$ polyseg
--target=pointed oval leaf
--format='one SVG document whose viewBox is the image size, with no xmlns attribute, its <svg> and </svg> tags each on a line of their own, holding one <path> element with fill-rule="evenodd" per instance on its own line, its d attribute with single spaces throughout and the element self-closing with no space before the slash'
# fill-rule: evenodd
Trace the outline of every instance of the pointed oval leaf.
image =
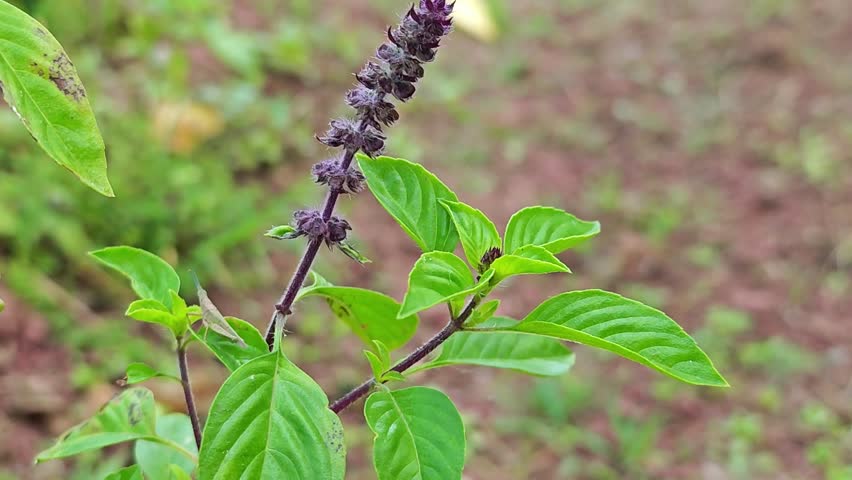
<svg viewBox="0 0 852 480">
<path fill-rule="evenodd" d="M 0 1 L 0 86 L 6 101 L 18 115 L 28 130 L 49 156 L 79 177 L 81 181 L 103 195 L 114 196 L 108 180 L 105 147 L 85 91 L 74 66 L 60 44 L 44 26 L 19 9 L 5 2 Z"/>
<path fill-rule="evenodd" d="M 177 317 L 164 305 L 156 300 L 137 300 L 130 304 L 124 315 L 138 321 L 162 325 L 168 328 L 174 333 L 175 337 L 179 337 L 185 332 L 188 327 L 188 321 L 186 317 Z"/>
<path fill-rule="evenodd" d="M 343 479 L 345 467 L 345 450 L 341 421 L 328 407 L 328 399 L 316 382 L 290 362 L 281 352 L 277 351 L 255 359 L 239 368 L 226 380 L 213 402 L 204 431 L 199 464 L 199 480 L 262 479 L 267 478 L 333 480 Z"/>
<path fill-rule="evenodd" d="M 441 204 L 449 213 L 456 228 L 469 264 L 479 271 L 482 271 L 481 264 L 482 257 L 492 248 L 501 248 L 502 241 L 496 227 L 487 216 L 480 211 L 466 204 L 459 202 L 453 202 L 442 200 Z"/>
<path fill-rule="evenodd" d="M 491 319 L 499 308 L 501 301 L 497 299 L 495 299 L 483 303 L 476 308 L 470 317 L 465 323 L 465 327 L 471 327 L 479 325 Z"/>
<path fill-rule="evenodd" d="M 170 290 L 180 291 L 180 278 L 169 264 L 154 254 L 141 249 L 125 246 L 115 246 L 91 252 L 89 254 L 106 266 L 119 272 L 130 279 L 132 288 L 140 298 L 156 300 L 168 307 L 172 304 Z"/>
<path fill-rule="evenodd" d="M 423 387 L 414 387 L 395 391 L 381 390 L 374 393 L 367 399 L 365 406 L 365 416 L 370 429 L 375 433 L 373 458 L 378 480 L 460 480 L 464 464 L 466 443 L 464 426 L 460 414 L 450 399 L 440 391 Z"/>
<path fill-rule="evenodd" d="M 284 240 L 296 238 L 295 234 L 297 232 L 296 228 L 290 225 L 281 225 L 270 228 L 264 235 L 265 236 L 271 238 L 280 240 Z"/>
<path fill-rule="evenodd" d="M 509 221 L 506 229 L 504 241 L 505 245 L 504 251 L 510 254 L 522 247 L 529 245 L 542 246 L 553 254 L 557 254 L 582 243 L 600 233 L 600 222 L 590 222 L 581 220 L 566 212 L 556 208 L 536 206 L 525 208 L 515 213 Z"/>
<path fill-rule="evenodd" d="M 135 457 L 145 476 L 152 479 L 168 479 L 171 474 L 171 467 L 176 466 L 189 475 L 194 471 L 196 464 L 171 448 L 158 443 L 142 440 L 138 440 L 134 449 Z M 169 440 L 179 445 L 196 456 L 198 452 L 190 419 L 187 415 L 180 413 L 173 413 L 158 417 L 156 424 L 156 433 L 161 437 Z"/>
<path fill-rule="evenodd" d="M 243 320 L 232 317 L 223 317 L 236 335 L 240 337 L 246 346 L 241 345 L 230 338 L 219 333 L 207 326 L 203 326 L 198 332 L 193 332 L 195 338 L 205 345 L 230 371 L 234 371 L 241 366 L 258 357 L 269 354 L 269 349 L 263 336 L 253 325 Z"/>
<path fill-rule="evenodd" d="M 182 381 L 176 376 L 160 372 L 146 364 L 138 362 L 128 365 L 126 371 L 126 375 L 123 381 L 123 385 L 130 385 L 140 383 L 155 378 L 164 378 L 180 382 Z"/>
<path fill-rule="evenodd" d="M 156 436 L 155 427 L 156 417 L 155 406 L 152 391 L 137 387 L 126 390 L 107 404 L 95 415 L 88 420 L 74 427 L 63 435 L 53 446 L 39 454 L 36 459 L 37 462 L 66 457 L 124 442 Z"/>
<path fill-rule="evenodd" d="M 457 201 L 456 195 L 434 175 L 421 166 L 406 160 L 384 157 L 372 159 L 359 153 L 358 158 L 359 165 L 367 180 L 368 186 L 378 201 L 424 252 L 437 251 L 453 252 L 458 242 L 458 236 L 449 214 L 437 201 L 442 200 Z"/>
<path fill-rule="evenodd" d="M 542 247 L 534 245 L 527 245 L 516 250 L 513 254 L 503 255 L 492 263 L 491 268 L 495 269 L 495 274 L 492 280 L 494 286 L 509 277 L 517 275 L 543 274 L 556 273 L 570 273 L 570 269 L 562 262 L 546 249 Z"/>
<path fill-rule="evenodd" d="M 106 476 L 103 480 L 143 480 L 141 468 L 137 465 L 133 465 L 110 474 Z"/>
<path fill-rule="evenodd" d="M 512 332 L 483 333 L 462 331 L 454 334 L 442 345 L 439 355 L 433 360 L 415 369 L 418 371 L 453 365 L 474 365 L 512 370 L 538 376 L 557 376 L 566 373 L 574 365 L 574 354 L 558 340 Z M 485 323 L 482 327 L 506 327 L 515 325 L 517 321 L 499 317 Z"/>
<path fill-rule="evenodd" d="M 451 253 L 445 252 L 431 252 L 422 255 L 416 263 L 409 276 L 408 289 L 397 317 L 403 317 L 415 314 L 439 304 L 456 300 L 477 292 L 488 286 L 488 282 L 493 274 L 491 270 L 477 284 L 468 266 L 463 260 Z"/>
<path fill-rule="evenodd" d="M 367 345 L 372 347 L 374 340 L 380 341 L 391 350 L 399 348 L 409 341 L 416 331 L 418 323 L 417 315 L 411 314 L 398 318 L 397 314 L 400 310 L 400 304 L 390 297 L 375 291 L 350 287 L 332 287 L 312 287 L 304 290 L 302 297 L 319 296 L 324 297 L 335 314 L 342 321 Z"/>
<path fill-rule="evenodd" d="M 712 386 L 729 386 L 707 356 L 681 327 L 662 312 L 636 301 L 628 299 L 616 294 L 599 290 L 587 290 L 566 293 L 550 298 L 535 309 L 520 323 L 510 330 L 538 335 L 543 335 L 579 343 L 610 351 L 659 371 L 674 378 L 690 384 Z"/>
</svg>

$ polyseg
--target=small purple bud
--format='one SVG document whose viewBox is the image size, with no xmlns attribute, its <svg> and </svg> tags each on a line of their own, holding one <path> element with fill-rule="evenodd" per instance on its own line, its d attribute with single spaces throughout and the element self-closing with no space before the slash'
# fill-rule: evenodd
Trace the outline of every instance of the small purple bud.
<svg viewBox="0 0 852 480">
<path fill-rule="evenodd" d="M 488 250 L 481 258 L 480 263 L 479 272 L 483 273 L 488 270 L 493 262 L 502 256 L 502 252 L 500 248 L 494 247 Z"/>
<path fill-rule="evenodd" d="M 349 223 L 345 220 L 335 216 L 332 216 L 327 223 L 327 234 L 325 238 L 326 245 L 330 248 L 333 245 L 341 242 L 345 240 L 347 236 L 347 231 L 351 231 L 352 229 Z"/>
<path fill-rule="evenodd" d="M 296 228 L 295 236 L 307 236 L 310 238 L 316 238 L 325 237 L 327 232 L 327 228 L 326 224 L 323 220 L 322 215 L 318 210 L 297 210 L 293 216 L 293 227 Z"/>
</svg>

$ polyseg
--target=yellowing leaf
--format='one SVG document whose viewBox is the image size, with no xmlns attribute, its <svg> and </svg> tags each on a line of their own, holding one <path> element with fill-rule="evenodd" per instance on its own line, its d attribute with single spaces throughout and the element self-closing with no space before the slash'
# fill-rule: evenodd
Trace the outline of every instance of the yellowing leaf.
<svg viewBox="0 0 852 480">
<path fill-rule="evenodd" d="M 165 103 L 156 107 L 153 116 L 153 132 L 155 137 L 174 153 L 187 154 L 195 150 L 199 145 L 221 133 L 224 127 L 224 122 L 220 113 L 212 108 L 202 105 L 190 103 Z"/>
<path fill-rule="evenodd" d="M 453 17 L 455 26 L 481 41 L 490 43 L 496 40 L 499 35 L 499 26 L 492 9 L 486 0 L 457 0 L 454 9 Z"/>
</svg>

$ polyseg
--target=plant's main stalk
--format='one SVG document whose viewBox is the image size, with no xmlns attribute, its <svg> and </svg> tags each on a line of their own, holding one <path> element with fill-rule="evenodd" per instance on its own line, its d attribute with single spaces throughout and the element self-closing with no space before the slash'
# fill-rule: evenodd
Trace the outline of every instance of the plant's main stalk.
<svg viewBox="0 0 852 480">
<path fill-rule="evenodd" d="M 443 0 L 420 0 L 418 4 L 411 7 L 398 26 L 389 28 L 387 34 L 388 40 L 378 48 L 374 59 L 368 62 L 356 76 L 359 84 L 346 94 L 346 103 L 357 111 L 355 119 L 343 118 L 332 120 L 326 134 L 316 137 L 320 142 L 332 148 L 344 148 L 342 157 L 329 159 L 314 165 L 312 172 L 317 182 L 328 186 L 328 193 L 322 210 L 300 210 L 294 214 L 293 225 L 296 230 L 292 237 L 307 236 L 309 242 L 288 286 L 276 305 L 266 333 L 267 344 L 273 348 L 275 325 L 284 323 L 301 288 L 323 243 L 329 247 L 338 246 L 344 241 L 351 227 L 347 221 L 333 215 L 338 198 L 343 193 L 358 193 L 364 189 L 364 176 L 358 171 L 350 168 L 355 156 L 359 151 L 371 157 L 381 155 L 386 139 L 382 128 L 390 126 L 399 119 L 399 114 L 390 99 L 394 98 L 404 103 L 415 94 L 415 84 L 424 74 L 423 64 L 434 60 L 441 39 L 451 31 L 453 5 Z"/>
</svg>

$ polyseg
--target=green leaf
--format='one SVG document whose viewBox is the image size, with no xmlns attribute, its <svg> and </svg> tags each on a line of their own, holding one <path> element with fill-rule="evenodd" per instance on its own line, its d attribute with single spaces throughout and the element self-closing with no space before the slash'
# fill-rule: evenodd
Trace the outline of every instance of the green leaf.
<svg viewBox="0 0 852 480">
<path fill-rule="evenodd" d="M 512 332 L 486 333 L 461 331 L 454 334 L 442 345 L 440 354 L 433 360 L 416 368 L 410 372 L 454 365 L 474 365 L 512 370 L 537 376 L 557 376 L 566 373 L 574 363 L 574 354 L 558 340 Z M 497 317 L 483 325 L 489 327 L 508 327 L 517 324 L 515 320 Z"/>
<path fill-rule="evenodd" d="M 251 324 L 243 320 L 232 317 L 223 317 L 229 326 L 241 339 L 245 343 L 245 348 L 228 337 L 222 335 L 206 326 L 202 327 L 197 333 L 193 332 L 194 337 L 205 345 L 231 372 L 254 359 L 269 354 L 269 349 L 263 335 Z"/>
<path fill-rule="evenodd" d="M 196 466 L 194 462 L 168 447 L 158 443 L 141 440 L 135 444 L 135 457 L 144 474 L 151 479 L 166 479 L 170 477 L 171 466 L 176 466 L 187 474 L 191 474 Z M 180 413 L 173 413 L 158 417 L 156 424 L 156 433 L 161 437 L 172 441 L 197 456 L 197 448 L 190 420 L 187 415 Z"/>
<path fill-rule="evenodd" d="M 543 247 L 553 254 L 557 254 L 578 245 L 600 233 L 600 223 L 583 221 L 564 211 L 556 208 L 536 206 L 525 208 L 515 213 L 508 222 L 504 240 L 505 244 L 504 252 L 510 254 L 522 247 L 529 245 L 535 245 Z"/>
<path fill-rule="evenodd" d="M 491 270 L 483 276 L 477 285 L 469 268 L 463 260 L 451 253 L 443 252 L 431 252 L 422 255 L 415 265 L 409 276 L 408 290 L 398 314 L 400 318 L 420 312 L 438 304 L 458 300 L 463 301 L 466 296 L 476 293 L 488 286 L 488 282 L 493 274 Z M 454 306 L 454 310 L 458 309 L 457 301 Z M 454 315 L 459 312 L 453 311 Z"/>
<path fill-rule="evenodd" d="M 382 379 L 383 374 L 386 370 L 381 360 L 376 354 L 368 350 L 366 350 L 363 352 L 370 365 L 373 376 L 376 379 Z"/>
<path fill-rule="evenodd" d="M 188 321 L 185 315 L 181 318 L 174 315 L 167 307 L 157 300 L 137 300 L 130 304 L 125 315 L 135 320 L 144 322 L 157 324 L 165 326 L 171 330 L 176 338 L 181 336 L 187 329 L 189 325 Z"/>
<path fill-rule="evenodd" d="M 411 339 L 415 332 L 418 324 L 418 317 L 412 313 L 398 318 L 397 314 L 400 310 L 400 305 L 393 299 L 381 293 L 364 289 L 349 287 L 326 286 L 324 287 L 307 287 L 300 292 L 300 298 L 315 296 L 320 296 L 325 298 L 335 315 L 340 319 L 367 345 L 372 346 L 374 341 L 380 341 L 392 350 L 399 348 Z"/>
<path fill-rule="evenodd" d="M 171 306 L 171 297 L 170 290 L 177 292 L 180 291 L 180 278 L 169 264 L 157 256 L 144 250 L 126 246 L 119 246 L 106 248 L 89 253 L 103 264 L 119 272 L 130 279 L 132 288 L 140 298 L 157 300 L 167 306 Z"/>
<path fill-rule="evenodd" d="M 192 480 L 190 474 L 186 473 L 180 466 L 176 465 L 169 465 L 169 471 L 170 475 L 167 480 Z"/>
<path fill-rule="evenodd" d="M 5 309 L 5 303 L 1 298 L 0 300 L 0 313 L 2 313 Z"/>
<path fill-rule="evenodd" d="M 481 260 L 485 253 L 494 248 L 500 249 L 502 245 L 501 239 L 496 227 L 487 216 L 480 211 L 464 203 L 441 200 L 440 202 L 450 215 L 456 228 L 469 264 L 479 271 L 484 271 L 481 264 Z"/>
<path fill-rule="evenodd" d="M 610 351 L 659 371 L 674 378 L 690 384 L 712 386 L 728 386 L 707 356 L 681 327 L 662 312 L 616 294 L 598 290 L 588 290 L 564 293 L 551 298 L 532 311 L 522 322 L 511 328 L 511 331 L 542 335 L 583 344 Z"/>
<path fill-rule="evenodd" d="M 105 477 L 104 480 L 143 480 L 142 471 L 138 465 L 132 465 L 110 474 Z"/>
<path fill-rule="evenodd" d="M 22 11 L 7 3 L 0 0 L 0 84 L 6 101 L 18 115 L 35 140 L 59 164 L 69 169 L 84 183 L 103 195 L 111 197 L 115 195 L 108 181 L 105 147 L 83 85 L 71 61 L 59 43 L 46 28 Z"/>
<path fill-rule="evenodd" d="M 295 238 L 296 229 L 292 226 L 288 225 L 282 225 L 273 227 L 266 232 L 264 236 L 280 240 L 285 240 Z"/>
<path fill-rule="evenodd" d="M 551 253 L 543 247 L 532 245 L 528 245 L 518 249 L 512 254 L 504 255 L 493 262 L 491 266 L 494 270 L 495 274 L 491 282 L 494 286 L 509 277 L 519 275 L 559 273 L 570 273 L 570 269 Z"/>
<path fill-rule="evenodd" d="M 367 180 L 368 186 L 379 202 L 417 244 L 423 252 L 438 251 L 452 252 L 458 243 L 458 235 L 448 212 L 438 204 L 439 200 L 457 201 L 457 196 L 436 177 L 421 166 L 406 160 L 384 157 L 372 159 L 362 154 L 358 154 L 359 165 Z"/>
<path fill-rule="evenodd" d="M 176 381 L 181 382 L 180 378 L 173 375 L 162 373 L 158 371 L 146 364 L 137 362 L 129 365 L 126 370 L 126 375 L 123 384 L 130 385 L 143 382 L 153 378 L 164 378 Z"/>
<path fill-rule="evenodd" d="M 342 427 L 339 418 L 328 407 L 328 399 L 316 382 L 292 363 L 279 351 L 252 360 L 234 372 L 225 382 L 213 402 L 204 431 L 200 457 L 198 480 L 262 479 L 343 479 L 345 467 L 345 450 Z"/>
<path fill-rule="evenodd" d="M 154 441 L 170 446 L 188 458 L 195 458 L 192 453 L 168 440 L 157 436 L 155 431 L 156 415 L 154 399 L 151 391 L 140 387 L 135 387 L 126 390 L 107 404 L 95 415 L 88 420 L 74 427 L 63 435 L 52 447 L 38 454 L 35 462 L 67 457 L 121 443 L 141 439 Z"/>
<path fill-rule="evenodd" d="M 457 480 L 461 478 L 465 456 L 465 432 L 461 416 L 449 398 L 440 391 L 423 387 L 414 387 L 395 391 L 384 389 L 371 394 L 365 405 L 365 415 L 369 428 L 375 433 L 373 458 L 378 480 Z"/>
<path fill-rule="evenodd" d="M 470 317 L 465 323 L 465 327 L 472 327 L 480 324 L 492 318 L 501 304 L 501 300 L 495 299 L 483 303 L 473 311 Z"/>
</svg>

